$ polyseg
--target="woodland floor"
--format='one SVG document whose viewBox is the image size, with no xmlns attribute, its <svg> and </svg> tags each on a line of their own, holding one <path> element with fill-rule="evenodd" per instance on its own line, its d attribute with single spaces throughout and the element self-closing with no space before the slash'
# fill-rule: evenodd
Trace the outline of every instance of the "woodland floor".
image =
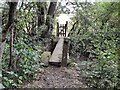
<svg viewBox="0 0 120 90">
<path fill-rule="evenodd" d="M 82 77 L 80 77 L 75 68 L 76 67 L 60 67 L 48 66 L 50 67 L 43 68 L 41 72 L 36 74 L 34 77 L 34 78 L 31 83 L 26 83 L 26 84 L 21 87 L 23 88 L 87 88 L 87 86 L 82 79 Z"/>
</svg>

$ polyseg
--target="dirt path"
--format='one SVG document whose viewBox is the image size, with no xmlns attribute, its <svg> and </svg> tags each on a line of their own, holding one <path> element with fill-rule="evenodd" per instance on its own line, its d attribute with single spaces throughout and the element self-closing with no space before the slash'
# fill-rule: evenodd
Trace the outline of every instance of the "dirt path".
<svg viewBox="0 0 120 90">
<path fill-rule="evenodd" d="M 37 73 L 39 74 L 35 75 L 34 79 L 35 78 L 32 83 L 29 83 L 23 86 L 23 88 L 87 88 L 87 86 L 83 83 L 82 82 L 80 79 L 79 75 L 78 75 L 76 70 L 73 68 L 57 67 L 49 66 L 51 67 L 44 68 L 42 73 Z"/>
</svg>

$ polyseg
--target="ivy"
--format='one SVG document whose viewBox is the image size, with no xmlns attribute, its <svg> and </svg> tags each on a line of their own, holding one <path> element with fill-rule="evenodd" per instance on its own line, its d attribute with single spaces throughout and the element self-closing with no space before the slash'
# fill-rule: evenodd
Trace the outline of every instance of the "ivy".
<svg viewBox="0 0 120 90">
<path fill-rule="evenodd" d="M 82 20 L 76 25 L 76 29 L 70 37 L 71 37 L 71 46 L 70 50 L 71 56 L 74 60 L 79 62 L 79 66 L 77 67 L 81 68 L 82 62 L 86 61 L 86 65 L 88 65 L 83 69 L 78 69 L 88 82 L 87 83 L 89 87 L 97 88 L 102 89 L 106 89 L 115 90 L 113 89 L 117 88 L 118 78 L 118 68 L 119 56 L 117 50 L 117 41 L 120 37 L 115 34 L 119 32 L 117 28 L 118 28 L 118 23 L 116 20 L 118 16 L 117 17 L 118 9 L 113 5 L 117 5 L 119 4 L 110 2 L 106 3 L 102 2 L 100 3 L 94 3 L 93 5 L 88 3 L 89 5 L 90 6 L 86 6 L 86 12 L 83 12 L 83 10 L 81 10 L 85 8 L 79 9 L 79 10 L 73 18 L 73 21 L 77 21 L 76 19 L 80 18 Z M 111 23 L 114 23 L 112 22 L 116 23 L 111 28 Z M 87 26 L 86 31 L 84 27 L 85 24 Z M 81 17 L 85 15 L 88 15 L 88 17 Z M 88 22 L 85 22 L 85 20 L 88 20 Z M 80 31 L 79 32 L 79 33 L 76 32 Z M 90 63 L 91 61 L 91 65 Z"/>
</svg>

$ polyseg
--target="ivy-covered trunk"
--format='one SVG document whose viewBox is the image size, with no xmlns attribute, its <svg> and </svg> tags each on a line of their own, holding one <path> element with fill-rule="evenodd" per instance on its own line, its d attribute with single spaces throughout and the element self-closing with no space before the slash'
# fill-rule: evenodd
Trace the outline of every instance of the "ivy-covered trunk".
<svg viewBox="0 0 120 90">
<path fill-rule="evenodd" d="M 5 29 L 3 29 L 2 33 L 2 37 L 0 43 L 0 61 L 2 61 L 2 56 L 4 48 L 4 44 L 5 44 L 8 32 L 10 32 L 12 27 L 14 23 L 15 13 L 16 13 L 17 3 L 19 2 L 9 2 L 9 16 L 8 21 L 5 27 Z"/>
<path fill-rule="evenodd" d="M 1 61 L 2 63 L 2 58 L 3 50 L 5 42 L 1 42 L 3 43 L 0 43 L 0 74 L 2 75 L 2 66 Z M 0 83 L 2 83 L 2 77 L 1 75 L 0 78 Z"/>
<path fill-rule="evenodd" d="M 119 90 L 120 88 L 120 35 L 117 43 L 118 53 L 119 60 L 118 61 L 118 85 L 117 86 Z M 120 6 L 120 4 L 118 8 L 119 11 L 118 18 L 119 16 L 120 17 Z M 118 22 L 119 24 L 120 22 L 120 18 L 119 19 Z M 118 25 L 118 26 L 119 26 L 120 25 Z M 119 32 L 118 31 L 118 33 L 119 33 Z"/>
</svg>

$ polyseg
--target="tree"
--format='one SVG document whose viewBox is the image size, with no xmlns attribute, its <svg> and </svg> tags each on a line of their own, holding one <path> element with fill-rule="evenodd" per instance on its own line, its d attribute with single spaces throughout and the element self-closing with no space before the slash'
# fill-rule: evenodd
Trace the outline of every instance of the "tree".
<svg viewBox="0 0 120 90">
<path fill-rule="evenodd" d="M 12 29 L 12 26 L 13 28 L 15 18 L 16 10 L 18 2 L 9 2 L 9 16 L 7 24 L 3 30 L 2 33 L 2 37 L 0 43 L 0 61 L 1 63 L 3 51 L 4 49 L 4 45 L 6 41 L 7 35 Z M 0 66 L 0 68 L 1 68 L 1 67 Z"/>
<path fill-rule="evenodd" d="M 45 14 L 46 6 L 46 2 L 37 2 L 37 11 L 38 15 L 37 13 L 38 17 L 38 27 L 44 24 L 45 22 Z"/>
<path fill-rule="evenodd" d="M 77 61 L 81 60 L 80 63 L 82 60 L 86 60 L 87 64 L 89 65 L 89 62 L 95 62 L 92 60 L 96 60 L 97 62 L 94 68 L 91 68 L 92 66 L 89 67 L 88 72 L 89 73 L 87 77 L 86 78 L 90 77 L 91 76 L 92 78 L 87 79 L 90 85 L 90 87 L 100 88 L 111 89 L 116 88 L 120 86 L 119 80 L 120 76 L 120 54 L 119 50 L 120 46 L 120 42 L 119 41 L 120 39 L 119 23 L 120 18 L 119 13 L 120 12 L 119 5 L 120 7 L 119 3 L 111 2 L 101 2 L 97 3 L 93 3 L 95 4 L 87 3 L 78 3 L 79 7 L 76 8 L 78 8 L 74 17 L 73 16 L 73 21 L 74 23 L 70 33 L 71 41 L 71 47 L 72 47 L 70 51 L 72 53 L 70 57 L 72 57 L 72 59 L 79 60 Z M 77 20 L 79 22 L 76 24 Z"/>
<path fill-rule="evenodd" d="M 49 6 L 47 15 L 46 24 L 48 27 L 48 31 L 53 28 L 52 21 L 52 20 L 54 17 L 55 12 L 57 4 L 57 0 L 56 2 L 52 2 L 51 0 L 50 5 L 51 6 Z"/>
</svg>

